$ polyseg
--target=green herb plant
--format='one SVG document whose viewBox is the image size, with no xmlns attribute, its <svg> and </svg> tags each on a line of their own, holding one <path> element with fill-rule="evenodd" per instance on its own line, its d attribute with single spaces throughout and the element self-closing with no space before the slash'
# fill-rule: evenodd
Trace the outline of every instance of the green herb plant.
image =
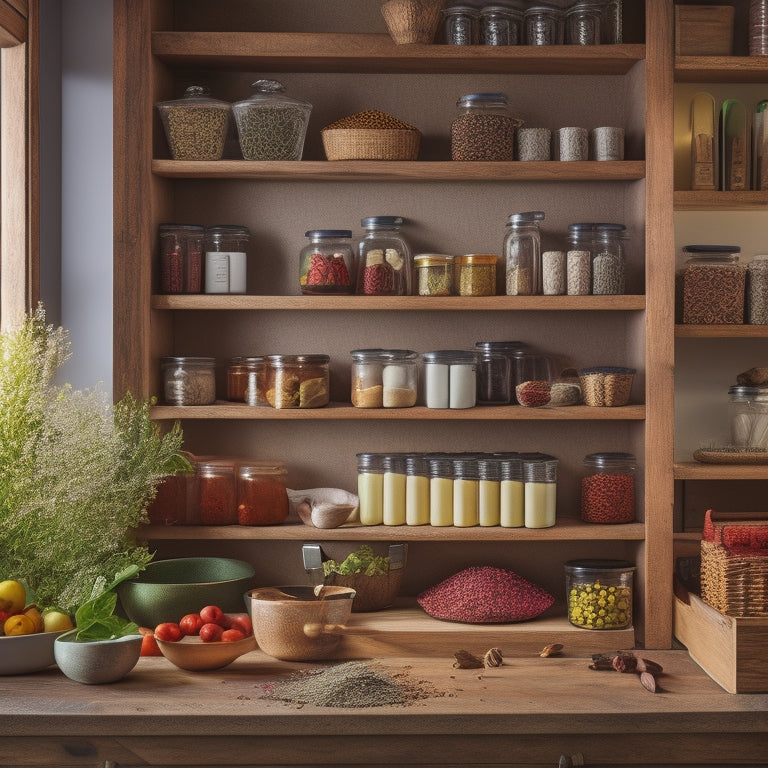
<svg viewBox="0 0 768 768">
<path fill-rule="evenodd" d="M 56 384 L 53 378 L 72 353 L 67 331 L 47 325 L 41 305 L 16 329 L 0 334 L 0 576 L 24 580 L 33 589 L 39 608 L 56 607 L 71 615 L 117 574 L 132 566 L 142 570 L 154 555 L 135 538 L 139 524 L 147 521 L 146 509 L 156 494 L 157 485 L 169 474 L 192 471 L 182 451 L 183 434 L 177 423 L 164 433 L 150 418 L 150 402 L 137 400 L 129 393 L 113 406 L 105 392 L 96 389 L 83 391 Z"/>
<path fill-rule="evenodd" d="M 361 545 L 357 550 L 351 553 L 340 563 L 330 558 L 323 562 L 324 577 L 329 577 L 333 572 L 342 575 L 362 574 L 371 576 L 388 574 L 390 559 L 384 556 L 377 556 L 369 545 Z"/>
<path fill-rule="evenodd" d="M 115 639 L 128 635 L 137 634 L 139 629 L 137 624 L 114 614 L 118 597 L 116 587 L 123 581 L 136 575 L 140 570 L 138 566 L 134 565 L 128 567 L 115 576 L 114 580 L 91 599 L 81 605 L 77 610 L 75 616 L 75 639 L 79 642 Z"/>
</svg>

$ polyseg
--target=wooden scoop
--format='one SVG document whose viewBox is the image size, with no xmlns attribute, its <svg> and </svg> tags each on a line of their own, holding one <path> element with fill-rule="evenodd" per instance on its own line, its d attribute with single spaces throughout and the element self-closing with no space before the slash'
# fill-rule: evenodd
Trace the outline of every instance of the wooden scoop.
<svg viewBox="0 0 768 768">
<path fill-rule="evenodd" d="M 372 629 L 359 627 L 352 627 L 342 624 L 306 623 L 303 629 L 305 635 L 310 638 L 316 638 L 323 634 L 338 635 L 365 635 L 376 634 L 377 631 Z"/>
</svg>

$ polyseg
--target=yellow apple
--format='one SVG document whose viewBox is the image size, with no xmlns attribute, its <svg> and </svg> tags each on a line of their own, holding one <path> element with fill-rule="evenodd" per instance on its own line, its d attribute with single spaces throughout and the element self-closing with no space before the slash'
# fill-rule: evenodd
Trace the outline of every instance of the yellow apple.
<svg viewBox="0 0 768 768">
<path fill-rule="evenodd" d="M 4 630 L 6 636 L 13 636 L 35 634 L 35 627 L 33 619 L 23 613 L 19 613 L 11 616 L 5 621 Z"/>
<path fill-rule="evenodd" d="M 0 610 L 10 613 L 15 613 L 23 610 L 26 604 L 26 591 L 24 586 L 19 581 L 13 580 L 5 580 L 0 583 Z"/>
<path fill-rule="evenodd" d="M 48 632 L 56 632 L 68 630 L 74 627 L 72 620 L 67 614 L 58 610 L 52 609 L 43 612 L 43 631 Z"/>
</svg>

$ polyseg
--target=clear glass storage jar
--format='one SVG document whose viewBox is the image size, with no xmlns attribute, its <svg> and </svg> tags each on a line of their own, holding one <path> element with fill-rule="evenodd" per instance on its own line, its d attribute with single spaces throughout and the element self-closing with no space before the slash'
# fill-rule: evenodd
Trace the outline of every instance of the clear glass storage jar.
<svg viewBox="0 0 768 768">
<path fill-rule="evenodd" d="M 615 524 L 632 522 L 635 518 L 635 482 L 636 458 L 632 453 L 612 452 L 588 454 L 583 460 L 583 474 L 581 482 L 581 519 L 589 523 Z"/>
<path fill-rule="evenodd" d="M 763 325 L 768 325 L 768 254 L 759 254 L 754 256 L 752 261 L 747 265 L 746 288 L 746 316 L 748 324 Z"/>
<path fill-rule="evenodd" d="M 554 526 L 556 522 L 557 475 L 558 459 L 544 454 L 537 454 L 532 456 L 523 454 L 524 505 L 524 524 L 526 528 L 545 528 Z"/>
<path fill-rule="evenodd" d="M 226 382 L 227 400 L 237 402 L 245 402 L 251 405 L 267 405 L 266 401 L 258 402 L 263 397 L 266 387 L 266 360 L 264 356 L 246 357 L 238 356 L 229 361 L 226 371 Z"/>
<path fill-rule="evenodd" d="M 418 354 L 410 350 L 361 349 L 350 352 L 353 360 L 351 374 L 351 401 L 354 406 L 360 408 L 389 408 L 410 407 L 416 404 L 418 392 Z"/>
<path fill-rule="evenodd" d="M 175 160 L 192 160 L 201 161 L 218 160 L 222 157 L 231 116 L 230 103 L 211 98 L 209 89 L 203 86 L 193 85 L 186 89 L 183 98 L 161 102 L 156 105 L 161 118 L 171 156 Z"/>
<path fill-rule="evenodd" d="M 383 455 L 374 453 L 358 453 L 357 457 L 357 482 L 359 505 L 359 516 L 361 525 L 381 525 L 383 521 L 383 482 L 384 478 Z"/>
<path fill-rule="evenodd" d="M 158 229 L 160 252 L 160 291 L 165 294 L 196 294 L 202 292 L 203 256 L 203 247 L 204 227 L 196 225 L 172 224 L 161 224 Z"/>
<path fill-rule="evenodd" d="M 215 363 L 215 358 L 209 357 L 164 357 L 160 359 L 165 404 L 177 406 L 190 406 L 209 405 L 214 403 L 216 398 Z"/>
<path fill-rule="evenodd" d="M 564 42 L 564 25 L 563 12 L 561 8 L 554 6 L 539 4 L 527 8 L 524 12 L 524 20 L 525 43 L 529 45 L 558 45 Z"/>
<path fill-rule="evenodd" d="M 541 293 L 541 242 L 539 224 L 546 215 L 540 211 L 533 211 L 510 215 L 504 240 L 504 249 L 506 269 L 505 285 L 506 295 L 537 295 Z"/>
<path fill-rule="evenodd" d="M 457 102 L 458 113 L 451 125 L 451 159 L 455 161 L 510 161 L 514 159 L 515 131 L 523 122 L 511 116 L 508 109 L 508 99 L 506 93 L 493 93 L 473 93 L 462 96 Z"/>
<path fill-rule="evenodd" d="M 262 462 L 253 462 L 239 463 L 237 469 L 237 522 L 241 525 L 278 525 L 285 521 L 289 512 L 289 505 L 286 487 L 287 469 L 281 462 Z"/>
<path fill-rule="evenodd" d="M 594 250 L 592 262 L 592 294 L 597 295 L 619 295 L 625 293 L 626 281 L 626 260 L 625 247 L 623 243 L 626 239 L 626 226 L 619 224 L 606 224 L 596 224 L 594 236 Z"/>
<path fill-rule="evenodd" d="M 357 293 L 363 295 L 411 295 L 412 260 L 410 247 L 400 233 L 400 228 L 405 220 L 399 216 L 374 216 L 361 219 L 361 225 L 366 232 L 359 245 L 359 257 L 357 275 Z"/>
<path fill-rule="evenodd" d="M 714 245 L 688 245 L 683 248 L 683 254 L 688 257 L 678 275 L 678 288 L 681 296 L 682 324 L 743 324 L 744 318 L 746 267 L 739 263 L 740 248 L 736 246 Z"/>
<path fill-rule="evenodd" d="M 768 387 L 734 385 L 728 389 L 728 407 L 730 427 L 730 441 L 733 446 L 768 450 Z"/>
<path fill-rule="evenodd" d="M 414 269 L 416 276 L 416 293 L 420 296 L 449 296 L 454 292 L 453 281 L 454 264 L 452 255 L 440 254 L 419 254 L 414 257 Z"/>
<path fill-rule="evenodd" d="M 266 398 L 269 405 L 278 409 L 303 408 L 319 408 L 327 405 L 329 401 L 329 356 L 324 354 L 281 355 L 266 356 L 268 369 Z"/>
<path fill-rule="evenodd" d="M 633 588 L 635 567 L 627 561 L 604 559 L 569 560 L 564 567 L 569 622 L 577 627 L 594 630 L 612 630 L 626 628 L 632 626 Z"/>
<path fill-rule="evenodd" d="M 422 353 L 425 402 L 427 408 L 453 408 L 460 409 L 474 407 L 476 403 L 477 383 L 476 378 L 477 356 L 475 352 L 459 350 L 441 350 Z"/>
<path fill-rule="evenodd" d="M 467 254 L 454 256 L 454 284 L 457 295 L 462 296 L 489 296 L 496 295 L 496 265 L 499 258 L 494 254 Z"/>
<path fill-rule="evenodd" d="M 301 292 L 305 294 L 350 294 L 353 290 L 354 261 L 351 230 L 317 229 L 307 231 L 305 235 L 310 241 L 300 252 L 299 280 Z"/>
<path fill-rule="evenodd" d="M 478 342 L 475 346 L 478 351 L 477 374 L 477 404 L 482 405 L 508 405 L 512 400 L 511 360 L 509 356 L 503 352 L 495 350 L 492 342 Z"/>
<path fill-rule="evenodd" d="M 566 11 L 565 24 L 565 39 L 568 44 L 575 45 L 597 45 L 601 43 L 601 31 L 603 23 L 604 4 L 590 1 L 584 2 L 579 1 L 572 4 Z"/>
<path fill-rule="evenodd" d="M 248 227 L 233 225 L 219 225 L 206 228 L 204 239 L 205 261 L 205 294 L 245 294 L 247 289 L 247 249 L 250 236 Z"/>
<path fill-rule="evenodd" d="M 466 5 L 451 5 L 443 10 L 446 43 L 450 45 L 474 45 L 478 43 L 479 35 L 479 14 L 477 8 Z"/>
<path fill-rule="evenodd" d="M 227 459 L 199 461 L 196 466 L 197 484 L 197 513 L 196 517 L 200 525 L 232 525 L 237 524 L 237 494 L 235 462 Z"/>
<path fill-rule="evenodd" d="M 285 96 L 285 88 L 279 81 L 263 79 L 250 84 L 255 91 L 253 95 L 232 105 L 238 132 L 241 151 L 245 160 L 260 160 L 264 161 L 285 160 L 301 160 L 310 113 L 313 105 L 303 101 Z"/>
<path fill-rule="evenodd" d="M 428 525 L 430 520 L 429 464 L 427 456 L 423 454 L 408 454 L 405 458 L 406 482 L 406 525 Z"/>
<path fill-rule="evenodd" d="M 480 42 L 485 45 L 501 46 L 518 45 L 523 43 L 522 15 L 522 11 L 507 5 L 490 5 L 480 8 Z"/>
</svg>

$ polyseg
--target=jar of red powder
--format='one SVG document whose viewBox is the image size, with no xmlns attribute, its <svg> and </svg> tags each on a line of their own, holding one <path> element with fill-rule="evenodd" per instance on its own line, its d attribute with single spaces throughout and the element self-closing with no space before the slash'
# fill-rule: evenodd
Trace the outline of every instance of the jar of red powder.
<svg viewBox="0 0 768 768">
<path fill-rule="evenodd" d="M 232 525 L 237 523 L 236 482 L 235 467 L 234 462 L 225 460 L 203 461 L 197 464 L 198 508 L 198 517 L 200 525 Z"/>
<path fill-rule="evenodd" d="M 583 461 L 584 473 L 581 483 L 581 517 L 585 522 L 609 524 L 628 523 L 635 519 L 635 480 L 636 460 L 634 454 L 615 452 L 613 453 L 596 453 L 585 456 Z"/>
</svg>

